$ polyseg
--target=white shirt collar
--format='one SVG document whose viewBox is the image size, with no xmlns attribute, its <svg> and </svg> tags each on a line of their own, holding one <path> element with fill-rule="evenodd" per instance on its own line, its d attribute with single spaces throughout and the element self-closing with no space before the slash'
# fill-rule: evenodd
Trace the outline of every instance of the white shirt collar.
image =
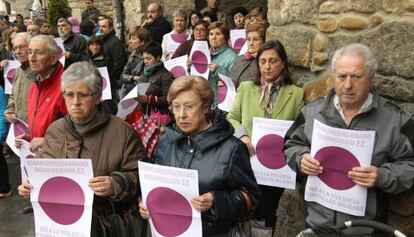
<svg viewBox="0 0 414 237">
<path fill-rule="evenodd" d="M 366 110 L 373 102 L 373 94 L 371 93 L 369 93 L 367 98 L 365 102 L 363 104 L 358 112 L 358 114 L 362 113 L 362 112 L 366 111 Z M 339 101 L 339 97 L 335 94 L 333 101 L 335 108 L 337 109 L 341 116 L 344 121 L 346 122 L 345 117 L 343 110 Z"/>
</svg>

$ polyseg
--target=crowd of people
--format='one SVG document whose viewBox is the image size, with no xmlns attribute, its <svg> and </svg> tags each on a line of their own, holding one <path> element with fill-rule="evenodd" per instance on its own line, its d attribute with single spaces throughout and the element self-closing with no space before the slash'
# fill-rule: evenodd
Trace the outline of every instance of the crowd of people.
<svg viewBox="0 0 414 237">
<path fill-rule="evenodd" d="M 151 162 L 166 166 L 198 170 L 200 195 L 192 198 L 191 203 L 201 214 L 203 236 L 273 236 L 276 230 L 278 204 L 283 192 L 283 188 L 258 185 L 250 161 L 256 152 L 252 141 L 253 117 L 294 121 L 285 138 L 284 152 L 289 166 L 302 178 L 322 174 L 325 168 L 310 154 L 313 124 L 317 120 L 332 127 L 352 130 L 375 131 L 375 141 L 371 165 L 353 168 L 347 174 L 352 182 L 368 189 L 367 208 L 364 216 L 358 217 L 336 211 L 314 202 L 305 201 L 307 229 L 297 236 L 382 236 L 371 229 L 359 228 L 354 231 L 339 231 L 334 227 L 341 222 L 360 218 L 386 222 L 389 195 L 411 190 L 414 183 L 414 121 L 393 103 L 380 96 L 373 84 L 377 64 L 370 48 L 357 42 L 336 50 L 332 60 L 333 88 L 327 96 L 305 105 L 303 89 L 295 83 L 289 71 L 289 62 L 286 50 L 280 41 L 266 39 L 268 24 L 265 9 L 257 7 L 248 11 L 240 5 L 227 14 L 220 9 L 220 0 L 207 0 L 207 7 L 199 11 L 174 10 L 171 25 L 163 15 L 162 6 L 158 3 L 148 4 L 146 18 L 129 33 L 128 47 L 116 36 L 113 18 L 100 13 L 92 0 L 85 0 L 86 9 L 82 13 L 81 24 L 73 17 L 59 19 L 56 26 L 57 34 L 53 36 L 49 23 L 43 18 L 31 19 L 18 15 L 15 23 L 1 21 L 0 70 L 4 69 L 10 60 L 21 62 L 14 75 L 12 94 L 5 96 L 3 78 L 0 89 L 0 143 L 5 140 L 9 124 L 22 121 L 29 125 L 26 133 L 16 137 L 15 146 L 20 148 L 24 139 L 29 142 L 31 151 L 39 158 L 74 158 L 91 159 L 95 177 L 88 182 L 94 193 L 92 236 L 107 236 L 106 230 L 99 227 L 102 217 L 114 208 L 121 213 L 135 209 L 142 219 L 151 218 L 151 211 L 140 198 L 137 161 Z M 211 61 L 208 65 L 208 78 L 193 75 L 176 78 L 164 65 L 165 61 L 190 54 L 195 41 L 206 41 L 209 46 Z M 155 151 L 149 153 L 133 125 L 149 110 L 170 118 L 158 124 L 160 133 Z M 146 93 L 135 98 L 140 105 L 124 119 L 116 117 L 119 101 L 140 83 L 150 83 Z M 237 91 L 233 104 L 229 112 L 218 110 L 218 91 L 223 84 L 218 74 L 230 77 Z M 7 198 L 12 194 L 6 160 L 0 152 L 0 198 Z M 234 29 L 246 29 L 246 51 L 239 54 L 232 48 L 229 25 Z M 102 100 L 103 83 L 97 67 L 107 67 L 111 86 L 112 100 Z M 32 187 L 29 179 L 18 186 L 18 194 L 29 199 Z M 181 44 L 171 44 L 172 35 L 182 39 Z M 63 41 L 63 49 L 58 46 L 55 36 Z M 188 69 L 195 63 L 189 58 L 187 63 Z"/>
</svg>

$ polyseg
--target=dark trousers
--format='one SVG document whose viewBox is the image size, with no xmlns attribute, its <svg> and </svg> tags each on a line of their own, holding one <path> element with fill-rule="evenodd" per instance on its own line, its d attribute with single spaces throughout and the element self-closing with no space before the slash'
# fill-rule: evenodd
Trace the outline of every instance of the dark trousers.
<svg viewBox="0 0 414 237">
<path fill-rule="evenodd" d="M 274 234 L 277 219 L 276 212 L 279 202 L 280 199 L 284 189 L 282 188 L 273 187 L 269 186 L 259 185 L 260 190 L 261 192 L 261 196 L 259 204 L 257 208 L 253 217 L 253 219 L 260 220 L 265 220 L 265 226 L 268 227 L 272 227 L 272 231 Z"/>
<path fill-rule="evenodd" d="M 7 163 L 3 154 L 3 145 L 4 144 L 0 143 L 0 193 L 8 193 L 10 190 L 9 176 L 8 167 Z"/>
</svg>

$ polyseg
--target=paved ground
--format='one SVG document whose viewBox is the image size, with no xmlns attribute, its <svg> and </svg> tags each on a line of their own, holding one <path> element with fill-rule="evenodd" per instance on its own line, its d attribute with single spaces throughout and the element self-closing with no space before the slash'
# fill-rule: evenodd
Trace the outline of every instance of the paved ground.
<svg viewBox="0 0 414 237">
<path fill-rule="evenodd" d="M 13 193 L 11 197 L 4 199 L 0 199 L 0 237 L 34 237 L 34 225 L 33 214 L 22 214 L 22 210 L 26 205 L 26 201 L 17 194 L 17 187 L 20 183 L 20 168 L 19 159 L 17 156 L 13 156 L 7 159 L 9 169 L 10 179 L 11 184 Z"/>
</svg>

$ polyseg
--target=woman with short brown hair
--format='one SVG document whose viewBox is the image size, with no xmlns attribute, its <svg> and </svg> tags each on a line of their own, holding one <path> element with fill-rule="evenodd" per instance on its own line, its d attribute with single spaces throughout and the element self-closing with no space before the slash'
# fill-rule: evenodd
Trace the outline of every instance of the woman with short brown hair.
<svg viewBox="0 0 414 237">
<path fill-rule="evenodd" d="M 175 79 L 170 88 L 167 99 L 175 119 L 175 123 L 167 127 L 159 142 L 154 162 L 161 165 L 198 170 L 200 196 L 193 197 L 191 201 L 193 207 L 201 213 L 203 236 L 228 236 L 232 228 L 242 221 L 249 217 L 257 205 L 260 195 L 256 181 L 254 177 L 246 147 L 238 139 L 233 136 L 234 129 L 220 111 L 210 111 L 214 98 L 213 91 L 208 81 L 201 77 L 195 76 L 186 76 Z M 140 202 L 140 213 L 143 218 L 149 218 L 151 214 L 144 202 Z M 165 200 L 173 204 L 172 200 Z"/>
</svg>

